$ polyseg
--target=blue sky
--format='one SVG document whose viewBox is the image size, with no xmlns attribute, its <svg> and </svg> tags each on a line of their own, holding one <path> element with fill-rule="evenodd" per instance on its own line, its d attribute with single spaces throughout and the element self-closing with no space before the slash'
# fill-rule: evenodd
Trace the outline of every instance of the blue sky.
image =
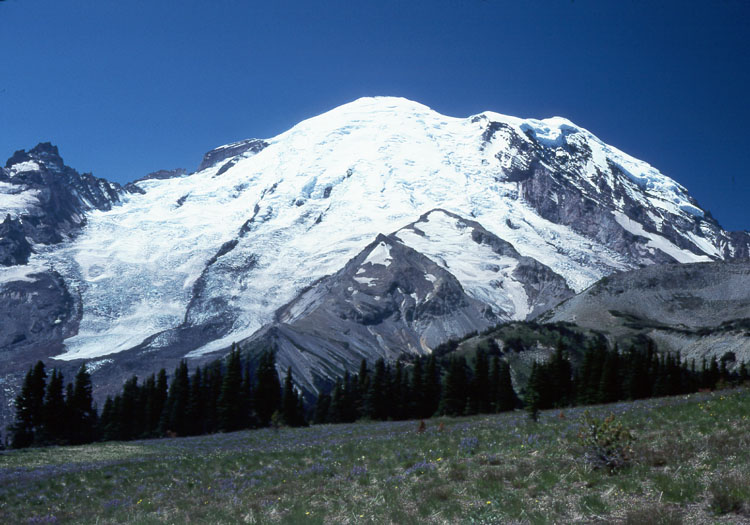
<svg viewBox="0 0 750 525">
<path fill-rule="evenodd" d="M 212 1 L 8 0 L 0 3 L 0 158 L 44 140 L 58 145 L 67 165 L 124 183 L 160 168 L 196 168 L 204 152 L 218 145 L 245 138 L 274 136 L 300 121 L 362 96 L 392 95 L 410 98 L 450 116 L 466 116 L 488 110 L 523 117 L 565 116 L 611 144 L 650 163 L 682 184 L 728 229 L 750 229 L 750 148 L 746 145 L 750 116 L 750 2 L 739 0 L 652 2 L 644 0 L 379 0 L 273 1 L 217 0 Z"/>
</svg>

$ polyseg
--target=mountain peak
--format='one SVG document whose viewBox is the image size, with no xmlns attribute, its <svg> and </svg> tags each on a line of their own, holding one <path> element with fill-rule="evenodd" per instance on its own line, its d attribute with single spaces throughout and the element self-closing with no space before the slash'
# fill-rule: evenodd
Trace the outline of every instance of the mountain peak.
<svg viewBox="0 0 750 525">
<path fill-rule="evenodd" d="M 61 170 L 64 166 L 64 162 L 60 155 L 57 147 L 49 142 L 41 142 L 28 151 L 24 150 L 17 150 L 7 161 L 5 167 L 8 168 L 29 162 L 34 163 L 41 163 L 52 169 Z M 30 165 L 27 167 L 31 168 L 34 167 Z M 29 171 L 27 168 L 22 171 Z"/>
</svg>

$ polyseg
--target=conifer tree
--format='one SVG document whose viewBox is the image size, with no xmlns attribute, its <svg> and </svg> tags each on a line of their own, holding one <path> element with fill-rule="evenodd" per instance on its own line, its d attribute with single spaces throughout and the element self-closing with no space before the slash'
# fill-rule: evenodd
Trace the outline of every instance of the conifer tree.
<svg viewBox="0 0 750 525">
<path fill-rule="evenodd" d="M 53 368 L 49 382 L 46 388 L 42 413 L 40 432 L 37 441 L 41 444 L 61 444 L 65 442 L 66 427 L 67 423 L 66 405 L 64 395 L 64 379 L 62 373 Z"/>
<path fill-rule="evenodd" d="M 479 349 L 476 354 L 475 361 L 472 395 L 474 399 L 473 404 L 473 408 L 475 412 L 484 413 L 489 413 L 491 410 L 491 397 L 489 371 L 489 362 L 487 356 L 483 350 Z"/>
<path fill-rule="evenodd" d="M 424 372 L 422 364 L 422 359 L 417 359 L 414 364 L 411 374 L 409 408 L 408 407 L 409 417 L 421 419 L 428 416 L 424 416 L 425 393 L 424 376 Z"/>
<path fill-rule="evenodd" d="M 435 355 L 431 354 L 427 360 L 427 364 L 424 371 L 424 387 L 423 406 L 421 412 L 420 417 L 430 417 L 437 412 L 441 401 L 441 391 L 440 370 Z"/>
<path fill-rule="evenodd" d="M 183 359 L 176 369 L 170 385 L 168 395 L 160 424 L 161 434 L 165 435 L 172 432 L 178 435 L 183 436 L 187 434 L 187 423 L 186 414 L 189 401 L 189 381 L 187 364 Z"/>
<path fill-rule="evenodd" d="M 608 403 L 616 401 L 620 398 L 619 357 L 617 346 L 613 350 L 606 353 L 599 383 L 599 391 L 598 400 L 604 403 Z"/>
<path fill-rule="evenodd" d="M 44 401 L 46 382 L 46 374 L 44 364 L 39 360 L 36 365 L 30 369 L 25 377 L 21 392 L 17 397 L 15 401 L 16 415 L 15 420 L 10 429 L 11 435 L 11 448 L 24 448 L 32 445 L 37 437 L 42 423 Z"/>
<path fill-rule="evenodd" d="M 229 432 L 244 428 L 247 420 L 246 414 L 243 413 L 244 405 L 242 401 L 242 369 L 240 357 L 238 350 L 233 343 L 227 362 L 227 369 L 224 375 L 220 395 L 218 401 L 218 406 L 219 426 L 220 430 Z"/>
<path fill-rule="evenodd" d="M 330 394 L 326 393 L 321 393 L 317 398 L 314 410 L 313 422 L 316 424 L 322 424 L 330 422 L 329 415 L 329 409 L 331 402 L 331 398 Z"/>
<path fill-rule="evenodd" d="M 257 385 L 254 393 L 256 406 L 256 412 L 261 426 L 268 426 L 271 420 L 273 413 L 279 410 L 281 399 L 281 387 L 276 367 L 275 352 L 271 350 L 267 350 L 261 355 L 256 373 L 257 377 Z"/>
<path fill-rule="evenodd" d="M 534 360 L 526 388 L 524 400 L 525 406 L 530 418 L 534 421 L 537 421 L 539 412 L 542 407 L 542 398 L 543 378 L 540 372 L 541 366 Z"/>
<path fill-rule="evenodd" d="M 497 411 L 501 412 L 513 410 L 519 402 L 513 388 L 509 365 L 504 361 L 499 364 L 499 378 L 497 392 Z"/>
<path fill-rule="evenodd" d="M 386 391 L 388 384 L 388 377 L 384 360 L 381 358 L 376 361 L 370 381 L 365 401 L 365 416 L 371 419 L 382 420 L 387 418 L 387 402 Z"/>
<path fill-rule="evenodd" d="M 198 435 L 205 432 L 204 423 L 205 419 L 204 414 L 205 405 L 204 400 L 204 391 L 206 388 L 201 370 L 198 366 L 190 380 L 190 392 L 188 400 L 187 413 L 187 433 L 190 435 Z"/>
<path fill-rule="evenodd" d="M 468 381 L 466 371 L 466 362 L 464 357 L 452 357 L 449 363 L 445 378 L 442 402 L 442 413 L 451 416 L 458 416 L 463 415 L 466 407 L 468 385 Z"/>
<path fill-rule="evenodd" d="M 117 412 L 118 426 L 118 440 L 130 440 L 141 436 L 141 424 L 142 418 L 139 412 L 139 403 L 140 391 L 137 377 L 135 375 L 125 382 L 120 399 L 120 406 Z M 117 397 L 115 401 L 117 406 Z"/>
<path fill-rule="evenodd" d="M 96 438 L 97 418 L 97 413 L 93 398 L 93 388 L 90 375 L 84 365 L 82 365 L 76 375 L 72 389 L 72 395 L 67 395 L 68 409 L 70 420 L 69 424 L 71 429 L 70 436 L 70 440 L 71 444 L 81 444 L 93 442 Z"/>
<path fill-rule="evenodd" d="M 282 403 L 282 417 L 285 424 L 292 427 L 302 426 L 304 422 L 303 419 L 304 415 L 299 412 L 299 402 L 294 386 L 291 367 L 288 367 L 285 379 Z"/>
</svg>

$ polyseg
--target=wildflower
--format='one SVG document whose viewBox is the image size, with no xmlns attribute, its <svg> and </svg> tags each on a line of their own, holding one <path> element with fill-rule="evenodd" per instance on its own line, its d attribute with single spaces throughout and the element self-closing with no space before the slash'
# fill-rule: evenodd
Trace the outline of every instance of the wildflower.
<svg viewBox="0 0 750 525">
<path fill-rule="evenodd" d="M 486 504 L 489 504 L 487 505 L 491 504 L 491 501 L 487 501 Z"/>
</svg>

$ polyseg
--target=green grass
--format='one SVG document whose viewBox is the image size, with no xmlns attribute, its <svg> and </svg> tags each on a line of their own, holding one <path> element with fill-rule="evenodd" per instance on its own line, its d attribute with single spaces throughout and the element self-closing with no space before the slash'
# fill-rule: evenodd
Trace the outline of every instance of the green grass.
<svg viewBox="0 0 750 525">
<path fill-rule="evenodd" d="M 101 444 L 6 452 L 0 456 L 0 523 L 313 523 L 705 523 L 750 523 L 750 391 L 737 390 L 588 408 L 593 415 L 601 418 L 612 412 L 635 436 L 630 465 L 614 472 L 594 468 L 585 461 L 578 436 L 584 408 L 542 412 L 539 423 L 533 423 L 522 413 L 427 421 L 427 432 L 418 433 L 415 421 L 316 426 L 305 429 L 263 430 L 189 438 Z"/>
</svg>

